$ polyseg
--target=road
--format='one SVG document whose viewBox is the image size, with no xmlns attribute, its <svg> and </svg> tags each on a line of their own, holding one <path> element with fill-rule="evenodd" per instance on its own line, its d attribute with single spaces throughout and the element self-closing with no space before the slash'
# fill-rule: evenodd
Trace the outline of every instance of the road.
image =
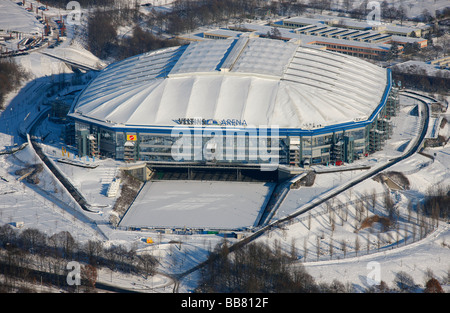
<svg viewBox="0 0 450 313">
<path fill-rule="evenodd" d="M 91 65 L 81 63 L 76 61 L 61 57 L 57 56 L 47 52 L 40 52 L 45 55 L 63 62 L 70 66 L 70 67 L 79 69 L 87 71 L 93 70 L 94 71 L 100 70 L 98 68 L 90 66 Z"/>
</svg>

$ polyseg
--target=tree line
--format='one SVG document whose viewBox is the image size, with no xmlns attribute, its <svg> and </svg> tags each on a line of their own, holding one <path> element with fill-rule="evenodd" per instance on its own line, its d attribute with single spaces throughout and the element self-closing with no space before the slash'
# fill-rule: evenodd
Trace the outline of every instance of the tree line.
<svg viewBox="0 0 450 313">
<path fill-rule="evenodd" d="M 338 16 L 349 16 L 353 18 L 364 20 L 371 11 L 368 0 L 358 3 L 352 0 L 345 0 L 337 6 L 330 0 L 267 1 L 257 0 L 248 1 L 240 0 L 177 0 L 172 3 L 171 10 L 166 11 L 151 9 L 147 15 L 142 13 L 138 2 L 124 2 L 120 0 L 86 0 L 80 5 L 95 8 L 88 15 L 88 41 L 89 49 L 97 56 L 103 59 L 111 58 L 119 60 L 144 52 L 170 46 L 183 44 L 175 39 L 175 35 L 194 31 L 200 27 L 208 25 L 214 25 L 218 26 L 230 23 L 240 24 L 246 19 L 264 20 L 274 16 L 297 16 L 303 14 L 308 8 L 316 13 L 321 13 L 325 10 L 339 11 Z M 381 18 L 385 21 L 399 20 L 402 24 L 407 18 L 407 8 L 401 5 L 396 7 L 385 0 L 381 4 Z M 132 31 L 118 37 L 118 30 L 120 26 L 129 26 L 132 25 Z M 408 49 L 413 52 L 418 48 L 411 45 Z M 427 12 L 423 12 L 423 19 L 427 19 Z M 270 38 L 277 38 L 276 34 L 269 34 Z M 439 16 L 447 14 L 444 10 Z M 392 55 L 396 53 L 394 48 Z"/>
<path fill-rule="evenodd" d="M 139 12 L 139 7 L 125 7 L 110 9 L 97 9 L 89 14 L 87 26 L 88 31 L 87 42 L 89 50 L 95 55 L 102 59 L 106 59 L 111 58 L 115 61 L 146 52 L 172 46 L 181 45 L 176 39 L 161 37 L 149 30 L 144 26 L 149 22 L 143 21 L 143 17 Z M 120 26 L 134 25 L 131 31 L 121 36 L 117 33 Z"/>
<path fill-rule="evenodd" d="M 11 58 L 0 58 L 0 109 L 4 109 L 3 105 L 5 98 L 8 93 L 13 91 L 20 87 L 21 83 L 28 79 L 30 76 L 22 66 L 18 64 Z"/>
<path fill-rule="evenodd" d="M 431 93 L 444 93 L 448 92 L 448 87 L 450 84 L 450 75 L 448 71 L 441 70 L 437 71 L 435 76 L 431 76 L 427 74 L 426 69 L 418 67 L 412 68 L 405 70 L 400 69 L 397 67 L 392 67 L 392 73 L 394 81 L 401 82 L 401 86 L 410 89 L 418 90 Z"/>
<path fill-rule="evenodd" d="M 266 245 L 259 243 L 251 243 L 230 254 L 226 240 L 221 246 L 217 246 L 211 253 L 209 257 L 209 262 L 201 270 L 201 277 L 196 292 L 211 293 L 232 293 L 236 292 L 243 293 L 250 293 L 257 292 L 261 293 L 278 292 L 317 292 L 320 290 L 313 277 L 307 273 L 301 264 L 294 268 L 292 258 L 281 251 L 279 245 L 273 249 Z"/>
<path fill-rule="evenodd" d="M 42 279 L 43 283 L 70 292 L 75 291 L 75 287 L 67 284 L 66 277 L 68 273 L 67 264 L 72 261 L 80 262 L 81 268 L 81 291 L 94 292 L 97 270 L 102 267 L 119 272 L 141 275 L 145 277 L 154 275 L 157 263 L 156 258 L 147 254 L 137 255 L 135 247 L 128 248 L 122 245 L 105 246 L 101 241 L 91 240 L 84 243 L 77 242 L 68 231 L 62 231 L 49 236 L 36 228 L 29 228 L 22 230 L 14 228 L 10 224 L 0 225 L 0 292 L 33 292 L 38 291 L 32 287 L 37 279 Z M 23 291 L 23 282 L 31 283 Z"/>
<path fill-rule="evenodd" d="M 450 186 L 440 184 L 431 186 L 427 191 L 424 201 L 423 208 L 425 214 L 431 217 L 435 224 L 438 224 L 440 219 L 449 221 L 450 215 Z"/>
<path fill-rule="evenodd" d="M 305 269 L 302 263 L 297 262 L 294 256 L 283 252 L 275 240 L 274 248 L 270 248 L 267 244 L 259 242 L 249 244 L 231 253 L 226 241 L 220 244 L 210 253 L 209 261 L 200 271 L 200 280 L 195 292 L 200 293 L 308 293 L 351 293 L 357 291 L 351 283 L 344 284 L 335 278 L 331 283 L 317 282 Z M 389 287 L 385 280 L 365 288 L 366 293 L 407 292 L 443 293 L 443 289 L 431 270 L 429 268 L 425 274 L 425 282 L 423 288 L 415 283 L 411 275 L 403 271 L 396 272 L 393 282 L 393 286 Z"/>
<path fill-rule="evenodd" d="M 115 4 L 120 3 L 124 3 L 128 2 L 124 0 L 123 1 L 119 0 L 76 0 L 80 5 L 82 8 L 101 7 L 99 6 L 106 7 L 113 7 Z M 40 2 L 45 5 L 62 9 L 66 9 L 66 5 L 70 2 L 66 0 L 41 0 Z"/>
</svg>

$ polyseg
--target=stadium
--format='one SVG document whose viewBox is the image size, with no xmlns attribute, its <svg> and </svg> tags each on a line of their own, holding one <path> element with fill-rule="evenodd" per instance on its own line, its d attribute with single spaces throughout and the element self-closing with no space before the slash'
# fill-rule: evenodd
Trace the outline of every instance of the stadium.
<svg viewBox="0 0 450 313">
<path fill-rule="evenodd" d="M 297 168 L 317 164 L 334 164 L 349 163 L 381 149 L 384 140 L 389 137 L 390 119 L 395 113 L 398 102 L 390 71 L 358 58 L 313 47 L 303 47 L 300 42 L 276 40 L 247 36 L 231 39 L 202 41 L 141 54 L 110 65 L 99 73 L 76 98 L 68 115 L 74 122 L 75 142 L 80 156 L 108 157 L 129 162 L 144 161 L 151 163 L 247 165 L 276 164 Z"/>
</svg>

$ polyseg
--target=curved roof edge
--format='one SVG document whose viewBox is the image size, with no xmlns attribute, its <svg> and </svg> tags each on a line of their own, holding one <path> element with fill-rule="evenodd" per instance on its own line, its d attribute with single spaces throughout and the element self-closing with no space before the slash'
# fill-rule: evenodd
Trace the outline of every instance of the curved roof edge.
<svg viewBox="0 0 450 313">
<path fill-rule="evenodd" d="M 359 59 L 332 52 L 302 48 L 298 45 L 267 39 L 244 38 L 209 42 L 161 49 L 132 57 L 113 64 L 92 79 L 74 101 L 68 115 L 77 120 L 96 124 L 109 129 L 132 131 L 134 129 L 167 132 L 174 127 L 180 127 L 176 123 L 170 124 L 178 117 L 184 119 L 200 115 L 211 119 L 224 118 L 242 120 L 247 118 L 249 123 L 261 125 L 272 123 L 281 125 L 280 131 L 287 133 L 294 132 L 304 135 L 331 132 L 335 129 L 361 127 L 372 122 L 386 102 L 392 85 L 391 71 Z M 202 91 L 212 90 L 205 96 Z M 222 77 L 230 77 L 226 82 Z"/>
<path fill-rule="evenodd" d="M 97 126 L 102 127 L 115 132 L 134 133 L 146 133 L 171 134 L 173 129 L 191 131 L 198 130 L 199 128 L 213 132 L 214 130 L 218 131 L 222 131 L 226 129 L 234 132 L 244 134 L 249 132 L 249 129 L 253 129 L 253 126 L 245 127 L 235 127 L 231 128 L 223 127 L 209 127 L 190 126 L 184 125 L 168 126 L 152 125 L 148 126 L 134 125 L 121 125 L 108 123 L 104 121 L 91 118 L 76 114 L 69 114 L 70 117 L 81 122 L 96 124 Z M 393 85 L 392 82 L 392 73 L 390 69 L 387 69 L 387 84 L 382 99 L 376 109 L 367 120 L 349 122 L 332 125 L 314 129 L 288 128 L 279 128 L 278 131 L 280 136 L 313 136 L 337 132 L 345 130 L 362 128 L 372 123 L 386 104 Z M 259 130 L 264 128 L 260 127 L 255 129 L 259 134 Z M 269 128 L 277 125 L 267 125 Z"/>
</svg>

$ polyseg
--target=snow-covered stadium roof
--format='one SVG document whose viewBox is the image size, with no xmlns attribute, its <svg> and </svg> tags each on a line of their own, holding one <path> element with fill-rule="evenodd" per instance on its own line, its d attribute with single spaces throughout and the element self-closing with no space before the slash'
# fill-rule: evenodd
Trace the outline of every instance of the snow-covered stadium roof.
<svg viewBox="0 0 450 313">
<path fill-rule="evenodd" d="M 293 128 L 310 129 L 314 125 L 324 126 L 368 119 L 381 102 L 387 83 L 387 73 L 385 69 L 351 56 L 312 48 L 301 47 L 298 43 L 244 36 L 237 39 L 232 39 L 194 42 L 186 46 L 168 48 L 132 57 L 109 66 L 94 79 L 81 94 L 72 108 L 71 117 L 105 124 L 110 127 L 130 127 L 175 126 L 180 119 L 201 118 L 208 120 L 238 120 L 254 126 L 276 125 L 282 128 Z"/>
</svg>

